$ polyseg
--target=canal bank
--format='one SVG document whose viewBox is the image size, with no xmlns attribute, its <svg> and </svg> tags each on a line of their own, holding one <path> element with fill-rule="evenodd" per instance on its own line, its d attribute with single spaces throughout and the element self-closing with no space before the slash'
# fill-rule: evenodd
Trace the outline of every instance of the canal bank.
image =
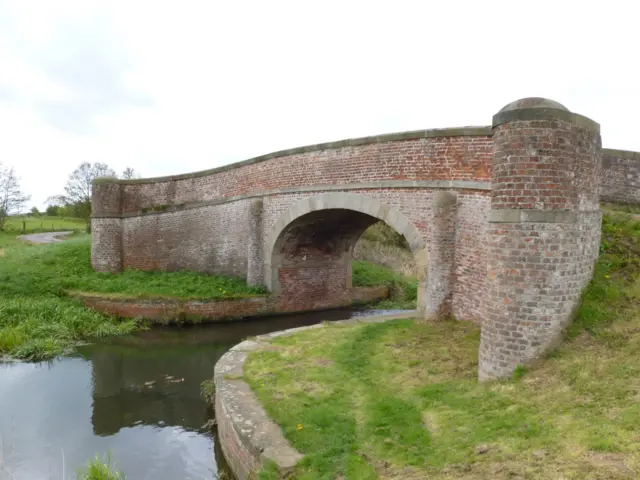
<svg viewBox="0 0 640 480">
<path fill-rule="evenodd" d="M 307 325 L 255 336 L 236 345 L 223 355 L 216 364 L 214 372 L 215 396 L 215 416 L 219 434 L 220 446 L 231 469 L 238 480 L 247 480 L 253 478 L 266 464 L 272 464 L 283 479 L 290 474 L 297 462 L 303 458 L 302 454 L 293 448 L 283 435 L 280 427 L 269 418 L 258 399 L 244 379 L 244 364 L 250 353 L 272 349 L 271 339 L 286 337 L 306 330 L 323 328 L 330 323 Z M 375 323 L 404 318 L 414 318 L 416 311 L 390 313 L 385 315 L 367 315 L 331 322 L 332 325 L 349 325 Z"/>
<path fill-rule="evenodd" d="M 219 446 L 216 430 L 210 428 L 213 413 L 200 394 L 201 382 L 212 377 L 213 365 L 232 347 L 247 338 L 296 327 L 343 320 L 374 313 L 391 313 L 383 311 L 344 309 L 212 325 L 158 327 L 131 335 L 112 338 L 108 341 L 79 347 L 75 355 L 60 357 L 54 361 L 35 363 L 12 362 L 0 363 L 0 429 L 2 437 L 3 468 L 16 480 L 32 480 L 36 478 L 62 478 L 63 467 L 70 473 L 99 453 L 105 456 L 109 451 L 115 467 L 131 479 L 174 480 L 178 478 L 210 479 L 219 472 L 230 473 Z"/>
</svg>

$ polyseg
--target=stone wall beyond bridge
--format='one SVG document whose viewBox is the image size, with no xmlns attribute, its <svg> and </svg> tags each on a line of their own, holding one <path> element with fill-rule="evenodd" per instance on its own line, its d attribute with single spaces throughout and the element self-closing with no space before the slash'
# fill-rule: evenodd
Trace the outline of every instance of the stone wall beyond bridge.
<svg viewBox="0 0 640 480">
<path fill-rule="evenodd" d="M 604 151 L 604 165 L 598 124 L 550 100 L 535 98 L 513 102 L 494 116 L 492 126 L 417 131 L 368 137 L 286 150 L 212 170 L 168 177 L 134 180 L 99 179 L 94 182 L 92 266 L 97 270 L 117 272 L 125 268 L 169 271 L 183 269 L 245 277 L 250 284 L 265 284 L 271 291 L 281 311 L 302 311 L 347 305 L 351 300 L 351 252 L 361 233 L 373 223 L 383 221 L 405 236 L 415 257 L 419 277 L 418 312 L 423 319 L 451 315 L 481 323 L 480 378 L 507 376 L 517 365 L 534 359 L 557 340 L 590 277 L 598 251 L 601 220 L 599 206 L 601 188 L 606 199 L 638 204 L 639 155 L 617 151 Z"/>
</svg>

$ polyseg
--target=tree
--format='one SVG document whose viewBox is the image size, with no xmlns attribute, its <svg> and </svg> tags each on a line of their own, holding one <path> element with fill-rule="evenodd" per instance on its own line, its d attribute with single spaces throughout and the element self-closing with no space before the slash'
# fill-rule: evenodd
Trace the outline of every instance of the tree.
<svg viewBox="0 0 640 480">
<path fill-rule="evenodd" d="M 35 206 L 31 208 L 30 213 L 33 216 L 39 216 L 40 214 L 40 212 L 37 207 L 35 207 Z"/>
<path fill-rule="evenodd" d="M 58 216 L 59 214 L 60 207 L 56 205 L 48 205 L 46 209 L 45 214 L 48 216 Z"/>
<path fill-rule="evenodd" d="M 75 217 L 84 219 L 88 229 L 90 224 L 91 208 L 92 183 L 94 179 L 104 177 L 116 177 L 114 170 L 107 166 L 106 164 L 97 162 L 92 164 L 87 162 L 84 162 L 70 174 L 66 183 L 64 194 L 50 197 L 47 201 L 48 204 L 62 207 L 66 210 L 70 210 Z"/>
<path fill-rule="evenodd" d="M 19 213 L 26 202 L 30 200 L 30 196 L 24 194 L 19 184 L 20 180 L 15 173 L 13 167 L 5 168 L 0 163 L 0 230 L 4 229 L 7 217 L 13 213 Z"/>
<path fill-rule="evenodd" d="M 134 169 L 130 167 L 126 167 L 123 171 L 121 177 L 123 179 L 131 179 L 140 178 L 140 176 Z"/>
</svg>

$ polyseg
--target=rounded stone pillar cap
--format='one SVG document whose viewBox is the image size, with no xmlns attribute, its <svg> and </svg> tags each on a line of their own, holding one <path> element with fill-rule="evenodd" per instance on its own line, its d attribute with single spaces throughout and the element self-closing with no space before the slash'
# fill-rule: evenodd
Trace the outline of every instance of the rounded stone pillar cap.
<svg viewBox="0 0 640 480">
<path fill-rule="evenodd" d="M 556 101 L 540 97 L 528 97 L 517 100 L 506 105 L 501 109 L 500 109 L 498 113 L 520 109 L 531 108 L 550 108 L 569 111 L 565 106 Z"/>
<path fill-rule="evenodd" d="M 527 97 L 510 103 L 504 106 L 493 118 L 492 126 L 495 127 L 499 125 L 512 122 L 534 120 L 559 120 L 572 123 L 582 128 L 599 132 L 600 128 L 599 124 L 588 118 L 581 115 L 570 112 L 565 106 L 556 101 L 540 97 Z"/>
</svg>

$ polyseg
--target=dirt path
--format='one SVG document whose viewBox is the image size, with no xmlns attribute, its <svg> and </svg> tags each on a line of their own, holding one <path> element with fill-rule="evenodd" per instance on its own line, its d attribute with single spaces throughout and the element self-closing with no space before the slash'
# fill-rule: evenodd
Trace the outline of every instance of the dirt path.
<svg viewBox="0 0 640 480">
<path fill-rule="evenodd" d="M 59 242 L 64 240 L 66 238 L 61 238 L 74 233 L 71 231 L 63 231 L 59 232 L 48 232 L 24 235 L 17 237 L 21 240 L 32 243 L 37 244 L 46 244 Z"/>
</svg>

